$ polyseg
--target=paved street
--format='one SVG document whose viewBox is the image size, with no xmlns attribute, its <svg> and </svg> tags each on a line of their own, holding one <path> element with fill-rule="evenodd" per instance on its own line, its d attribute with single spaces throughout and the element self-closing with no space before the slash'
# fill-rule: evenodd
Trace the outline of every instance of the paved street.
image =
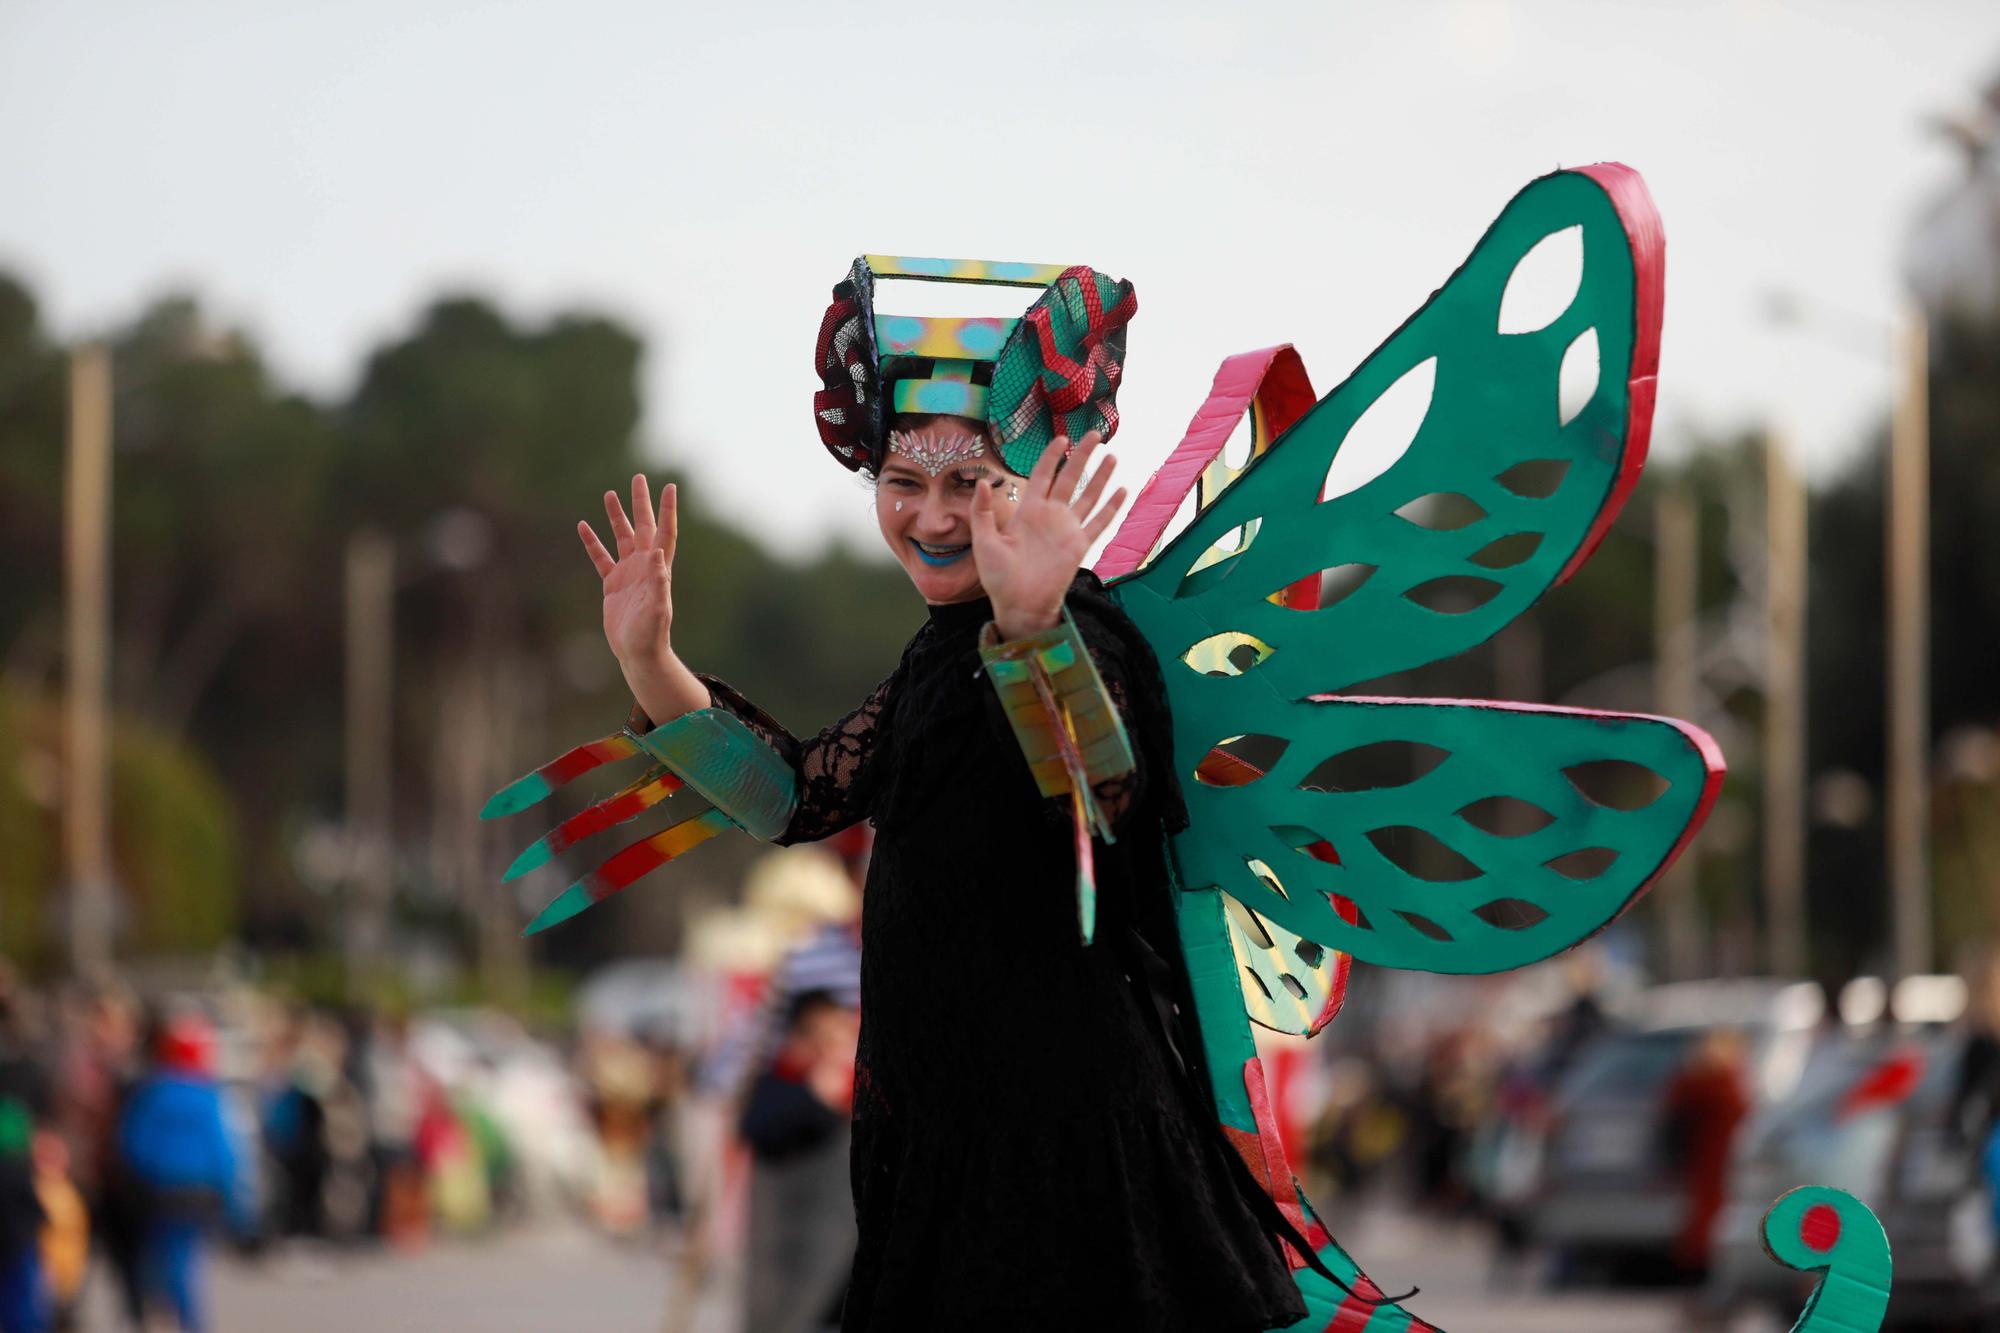
<svg viewBox="0 0 2000 1333">
<path fill-rule="evenodd" d="M 366 1253 L 341 1258 L 287 1253 L 255 1266 L 226 1259 L 217 1268 L 214 1327 L 221 1333 L 390 1333 L 477 1330 L 481 1333 L 661 1333 L 668 1328 L 669 1264 L 649 1246 L 615 1244 L 574 1228 L 543 1228 L 479 1242 L 439 1242 L 417 1255 Z M 1357 1219 L 1341 1237 L 1386 1290 L 1424 1287 L 1411 1307 L 1445 1329 L 1466 1333 L 1679 1333 L 1689 1325 L 1677 1293 L 1596 1291 L 1555 1293 L 1489 1289 L 1485 1240 L 1476 1230 L 1445 1228 L 1386 1213 Z M 729 1303 L 721 1292 L 711 1292 L 679 1333 L 735 1333 Z M 93 1319 L 90 1329 L 115 1327 Z"/>
</svg>

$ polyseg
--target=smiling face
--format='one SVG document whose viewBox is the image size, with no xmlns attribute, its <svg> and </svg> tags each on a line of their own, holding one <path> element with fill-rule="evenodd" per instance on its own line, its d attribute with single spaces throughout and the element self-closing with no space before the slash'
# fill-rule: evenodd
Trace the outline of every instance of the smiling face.
<svg viewBox="0 0 2000 1333">
<path fill-rule="evenodd" d="M 928 604 L 941 605 L 970 601 L 984 595 L 971 549 L 971 500 L 979 485 L 1003 485 L 1009 476 L 987 437 L 983 424 L 961 416 L 897 417 L 876 485 L 876 519 L 886 542 Z"/>
</svg>

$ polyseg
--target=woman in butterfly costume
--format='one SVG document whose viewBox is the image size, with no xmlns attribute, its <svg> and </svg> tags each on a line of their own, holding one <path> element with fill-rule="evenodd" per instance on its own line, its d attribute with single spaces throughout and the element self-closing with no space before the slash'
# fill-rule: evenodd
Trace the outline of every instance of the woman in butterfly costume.
<svg viewBox="0 0 2000 1333">
<path fill-rule="evenodd" d="M 1513 200 L 1455 275 L 1345 382 L 1317 401 L 1290 346 L 1229 358 L 1184 440 L 1141 491 L 1092 572 L 1077 567 L 1121 503 L 1095 450 L 1112 432 L 1133 289 L 1088 269 L 864 256 L 836 288 L 816 349 L 818 430 L 837 460 L 875 479 L 878 525 L 931 611 L 893 672 L 855 711 L 813 737 L 798 739 L 722 682 L 691 673 L 670 651 L 675 498 L 634 479 L 632 516 L 607 494 L 615 552 L 579 526 L 604 585 L 606 633 L 640 704 L 624 730 L 568 753 L 497 794 L 486 813 L 512 814 L 596 765 L 641 755 L 643 773 L 523 851 L 509 879 L 664 801 L 671 823 L 588 870 L 536 917 L 531 932 L 567 918 L 726 827 L 778 842 L 811 841 L 868 818 L 878 834 L 866 892 L 852 1174 L 860 1236 L 844 1329 L 1387 1330 L 1428 1327 L 1362 1275 L 1299 1192 L 1279 1143 L 1249 1023 L 1310 1036 L 1338 1012 L 1351 961 L 1456 974 L 1513 969 L 1577 944 L 1628 908 L 1688 843 L 1719 792 L 1723 760 L 1708 736 L 1676 720 L 1538 706 L 1333 693 L 1463 651 L 1489 637 L 1581 565 L 1635 485 L 1647 448 L 1658 356 L 1664 251 L 1657 215 L 1635 171 L 1606 163 L 1538 179 Z M 1828 1273 L 1799 1327 L 1871 1327 L 1888 1287 L 1887 1245 L 1868 1210 L 1836 1190 L 1789 1193 L 1766 1216 L 1765 1241 L 1782 1263 Z M 914 318 L 877 311 L 879 278 L 1041 287 L 1021 320 Z M 1573 293 L 1544 319 L 1502 305 L 1510 275 L 1543 244 L 1581 249 Z M 1342 457 L 1341 442 L 1378 401 L 1429 390 L 1423 421 L 1394 460 Z M 1398 784 L 1354 787 L 1329 778 L 1328 762 L 1390 742 L 1430 757 L 1426 772 Z M 1651 801 L 1598 804 L 1571 773 L 1607 759 L 1651 773 Z M 1252 458 L 1232 470 L 1220 449 L 1248 412 Z M 1451 848 L 1452 878 L 1407 853 L 1420 840 Z M 1430 520 L 1443 495 L 1478 517 L 1453 527 Z M 1192 490 L 1198 512 L 1177 537 L 1166 526 Z"/>
</svg>

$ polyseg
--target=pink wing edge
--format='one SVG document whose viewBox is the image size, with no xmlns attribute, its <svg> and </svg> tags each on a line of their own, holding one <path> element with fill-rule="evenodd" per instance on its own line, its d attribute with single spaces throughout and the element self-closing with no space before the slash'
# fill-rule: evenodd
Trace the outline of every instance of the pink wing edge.
<svg viewBox="0 0 2000 1333">
<path fill-rule="evenodd" d="M 1107 583 L 1139 569 L 1208 465 L 1220 454 L 1240 418 L 1260 394 L 1268 394 L 1273 439 L 1316 402 L 1301 357 L 1288 342 L 1230 356 L 1218 367 L 1209 394 L 1197 409 L 1181 442 L 1145 483 L 1092 570 Z"/>
<path fill-rule="evenodd" d="M 1636 486 L 1648 455 L 1655 403 L 1664 305 L 1665 236 L 1661 219 L 1640 173 L 1623 163 L 1607 162 L 1572 169 L 1596 183 L 1606 194 L 1626 234 L 1634 265 L 1634 336 L 1628 386 L 1628 411 L 1624 446 L 1615 483 L 1583 539 L 1551 586 L 1563 585 L 1593 554 Z"/>
</svg>

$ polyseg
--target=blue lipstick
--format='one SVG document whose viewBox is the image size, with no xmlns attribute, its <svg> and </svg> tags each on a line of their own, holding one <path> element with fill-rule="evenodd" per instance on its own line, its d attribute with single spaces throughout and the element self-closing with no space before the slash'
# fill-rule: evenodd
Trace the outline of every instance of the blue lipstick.
<svg viewBox="0 0 2000 1333">
<path fill-rule="evenodd" d="M 921 560 L 926 564 L 935 567 L 947 566 L 965 557 L 971 550 L 970 544 L 951 548 L 938 548 L 940 553 L 934 553 L 923 544 L 913 539 L 908 539 Z"/>
</svg>

